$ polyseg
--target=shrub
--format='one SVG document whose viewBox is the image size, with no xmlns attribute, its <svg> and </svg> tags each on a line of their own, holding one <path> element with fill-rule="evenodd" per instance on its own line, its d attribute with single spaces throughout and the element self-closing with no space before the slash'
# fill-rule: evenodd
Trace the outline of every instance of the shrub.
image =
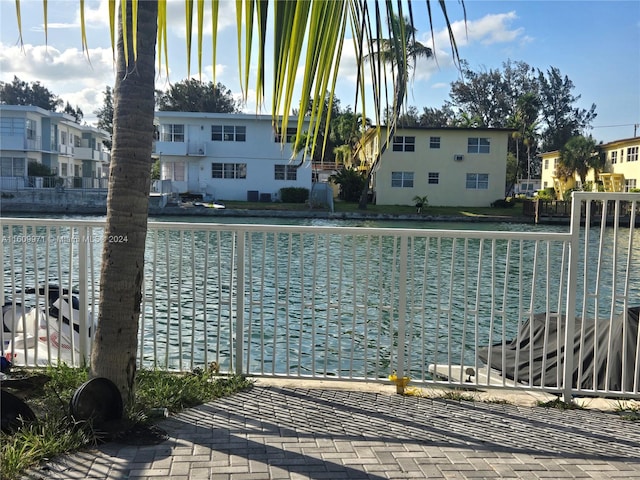
<svg viewBox="0 0 640 480">
<path fill-rule="evenodd" d="M 328 178 L 333 182 L 338 185 L 340 189 L 339 198 L 345 201 L 352 202 L 358 202 L 364 189 L 367 180 L 364 174 L 352 168 L 347 168 L 343 167 L 340 171 Z"/>
<path fill-rule="evenodd" d="M 53 174 L 49 166 L 34 161 L 28 162 L 28 176 L 42 177 L 51 176 L 55 175 Z"/>
<path fill-rule="evenodd" d="M 412 199 L 414 203 L 418 213 L 421 213 L 423 208 L 429 207 L 428 206 L 428 198 L 425 194 L 425 196 L 416 196 Z"/>
<path fill-rule="evenodd" d="M 309 190 L 305 188 L 301 187 L 287 187 L 280 189 L 280 198 L 283 203 L 304 203 L 308 200 L 309 196 Z"/>
<path fill-rule="evenodd" d="M 539 190 L 537 193 L 537 197 L 538 199 L 548 201 L 555 200 L 555 190 L 552 188 L 547 188 L 545 189 Z"/>
<path fill-rule="evenodd" d="M 491 203 L 491 207 L 498 208 L 510 208 L 514 207 L 515 203 L 515 202 L 505 198 L 506 199 L 498 199 L 495 201 Z"/>
</svg>

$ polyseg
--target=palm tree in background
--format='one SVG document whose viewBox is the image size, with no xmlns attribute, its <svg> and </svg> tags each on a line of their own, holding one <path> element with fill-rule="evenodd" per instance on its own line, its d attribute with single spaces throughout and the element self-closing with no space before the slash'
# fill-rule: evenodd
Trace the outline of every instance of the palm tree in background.
<svg viewBox="0 0 640 480">
<path fill-rule="evenodd" d="M 560 152 L 558 169 L 562 178 L 569 178 L 577 174 L 580 178 L 583 188 L 586 182 L 586 177 L 590 169 L 594 169 L 595 173 L 601 170 L 602 166 L 602 159 L 595 141 L 592 137 L 577 136 L 571 138 L 563 147 Z"/>
<path fill-rule="evenodd" d="M 416 36 L 417 30 L 414 24 L 412 16 L 408 17 L 391 12 L 387 17 L 390 34 L 389 38 L 376 37 L 373 41 L 375 50 L 371 51 L 363 58 L 371 63 L 378 72 L 383 71 L 388 67 L 394 74 L 392 84 L 392 91 L 391 114 L 387 122 L 386 138 L 382 139 L 378 136 L 378 152 L 367 171 L 366 182 L 359 200 L 359 208 L 366 209 L 372 175 L 396 130 L 402 107 L 406 99 L 410 71 L 414 68 L 419 58 L 433 58 L 433 52 L 430 48 L 417 41 Z M 458 58 L 452 35 L 450 34 L 455 53 L 454 57 Z M 379 111 L 376 116 L 378 128 L 380 124 Z M 440 3 L 446 18 L 444 2 Z"/>
<path fill-rule="evenodd" d="M 419 58 L 433 58 L 433 51 L 428 47 L 416 40 L 416 36 L 417 30 L 409 18 L 392 14 L 389 20 L 390 29 L 395 35 L 390 38 L 375 39 L 376 50 L 364 57 L 370 61 L 378 60 L 387 65 L 392 65 L 398 62 L 401 58 L 406 57 L 406 71 L 412 70 Z"/>
<path fill-rule="evenodd" d="M 122 0 L 109 2 L 112 43 L 116 59 L 116 78 L 114 90 L 113 140 L 101 274 L 98 325 L 92 350 L 90 375 L 109 378 L 117 385 L 127 405 L 133 400 L 144 267 L 144 255 L 147 227 L 154 112 L 154 80 L 156 73 L 156 51 L 161 65 L 168 70 L 167 47 L 167 15 L 166 0 L 150 1 Z M 249 88 L 249 71 L 254 68 L 258 104 L 264 104 L 267 30 L 273 43 L 274 72 L 271 109 L 275 126 L 286 132 L 288 116 L 278 119 L 278 112 L 290 112 L 292 104 L 307 105 L 312 98 L 309 129 L 316 137 L 324 106 L 324 91 L 334 95 L 340 61 L 348 30 L 351 31 L 358 69 L 356 105 L 360 96 L 364 119 L 365 78 L 370 79 L 378 128 L 386 84 L 393 84 L 392 126 L 394 126 L 406 94 L 411 55 L 416 51 L 413 6 L 404 2 L 355 0 L 269 1 L 236 1 L 239 50 L 239 73 L 245 99 Z M 187 69 L 191 69 L 192 37 L 196 35 L 198 71 L 202 71 L 202 49 L 205 7 L 210 9 L 213 43 L 215 47 L 218 29 L 218 1 L 186 1 Z M 385 37 L 393 48 L 394 60 L 384 68 L 372 60 L 367 72 L 364 57 L 375 58 L 376 39 Z M 455 57 L 457 51 L 445 3 L 439 2 L 447 27 Z M 85 24 L 81 21 L 82 48 L 88 49 Z M 302 132 L 304 118 L 300 115 L 297 126 L 298 135 Z M 431 26 L 431 4 L 426 0 L 426 12 Z M 17 21 L 20 28 L 20 1 L 16 0 Z M 52 3 L 43 0 L 46 37 L 46 10 Z M 84 20 L 84 2 L 80 1 L 80 18 Z M 294 102 L 294 89 L 299 89 L 300 98 Z M 216 64 L 215 49 L 212 64 Z"/>
<path fill-rule="evenodd" d="M 534 92 L 528 92 L 518 98 L 516 108 L 516 123 L 520 137 L 527 151 L 526 163 L 527 179 L 531 179 L 531 148 L 536 145 L 538 136 L 537 129 L 539 125 L 538 118 L 541 105 L 539 97 Z"/>
</svg>

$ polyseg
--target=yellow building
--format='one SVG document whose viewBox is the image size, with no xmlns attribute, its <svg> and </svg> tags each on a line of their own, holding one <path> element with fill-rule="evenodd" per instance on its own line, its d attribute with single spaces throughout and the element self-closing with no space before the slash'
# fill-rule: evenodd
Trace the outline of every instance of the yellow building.
<svg viewBox="0 0 640 480">
<path fill-rule="evenodd" d="M 376 203 L 380 205 L 413 205 L 415 196 L 427 196 L 429 206 L 489 206 L 492 202 L 505 197 L 506 164 L 509 134 L 513 131 L 508 129 L 474 128 L 446 128 L 405 127 L 397 129 L 387 148 L 373 172 L 373 186 Z M 377 142 L 376 135 L 368 136 L 368 142 Z M 370 152 L 376 150 L 365 144 L 363 151 Z"/>
<path fill-rule="evenodd" d="M 594 185 L 596 180 L 601 181 L 606 191 L 628 191 L 640 187 L 640 137 L 618 140 L 599 145 L 604 153 L 606 160 L 604 171 L 600 173 L 599 178 L 595 180 L 593 170 L 589 171 L 586 181 Z M 555 188 L 557 197 L 561 200 L 563 192 L 572 188 L 582 188 L 581 181 L 577 175 L 572 179 L 562 180 L 557 177 L 556 173 L 560 155 L 560 151 L 552 151 L 541 154 L 542 164 L 542 188 Z"/>
</svg>

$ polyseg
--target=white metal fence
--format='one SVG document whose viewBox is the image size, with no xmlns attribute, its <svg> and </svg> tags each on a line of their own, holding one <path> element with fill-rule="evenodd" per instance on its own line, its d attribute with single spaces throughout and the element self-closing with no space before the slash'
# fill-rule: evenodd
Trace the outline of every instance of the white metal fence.
<svg viewBox="0 0 640 480">
<path fill-rule="evenodd" d="M 252 375 L 376 381 L 385 381 L 391 372 L 410 377 L 413 383 L 536 389 L 571 395 L 582 394 L 640 396 L 640 341 L 637 316 L 626 316 L 628 309 L 640 305 L 640 233 L 634 226 L 640 202 L 638 194 L 575 194 L 572 226 L 552 232 L 529 232 L 238 225 L 151 222 L 148 233 L 139 351 L 139 366 L 185 371 L 217 362 L 223 371 L 237 371 Z M 78 364 L 89 353 L 90 333 L 97 314 L 103 224 L 89 221 L 4 218 L 2 222 L 4 270 L 0 287 L 6 318 L 18 319 L 13 332 L 2 332 L 4 353 L 18 363 L 41 364 L 57 358 Z M 63 346 L 41 331 L 40 349 L 29 349 L 27 342 L 6 344 L 41 320 L 19 313 L 38 306 L 47 313 L 52 285 L 76 291 L 78 331 Z M 513 360 L 525 365 L 523 371 L 512 367 Z M 605 341 L 588 340 L 593 331 Z M 28 288 L 42 286 L 31 295 Z M 496 376 L 496 368 L 508 376 Z"/>
</svg>

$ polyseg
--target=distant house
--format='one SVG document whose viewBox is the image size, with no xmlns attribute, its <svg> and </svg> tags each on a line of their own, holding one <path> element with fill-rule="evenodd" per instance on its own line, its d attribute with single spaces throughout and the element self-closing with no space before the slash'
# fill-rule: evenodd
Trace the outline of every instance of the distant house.
<svg viewBox="0 0 640 480">
<path fill-rule="evenodd" d="M 157 139 L 154 145 L 154 156 L 160 160 L 161 170 L 160 190 L 164 193 L 172 193 L 202 195 L 204 199 L 227 200 L 276 200 L 282 187 L 300 187 L 312 189 L 312 169 L 302 162 L 302 153 L 292 158 L 292 148 L 296 130 L 297 119 L 290 118 L 286 134 L 274 131 L 271 115 L 206 113 L 159 111 L 155 114 L 157 129 Z M 285 143 L 280 142 L 283 134 Z"/>
<path fill-rule="evenodd" d="M 604 171 L 600 172 L 596 180 L 593 170 L 589 171 L 585 180 L 591 184 L 592 188 L 596 188 L 596 181 L 602 182 L 605 190 L 610 191 L 629 191 L 640 187 L 640 137 L 617 140 L 599 145 L 606 161 Z M 541 153 L 542 167 L 542 189 L 554 188 L 557 198 L 561 199 L 564 193 L 573 188 L 584 189 L 586 185 L 581 185 L 581 180 L 576 174 L 574 178 L 564 179 L 558 178 L 557 169 L 560 156 L 560 150 Z"/>
<path fill-rule="evenodd" d="M 76 188 L 106 188 L 110 158 L 110 154 L 103 144 L 110 138 L 108 133 L 93 127 L 76 123 L 74 118 L 65 113 L 53 112 L 33 106 L 0 105 L 0 186 L 4 189 L 17 190 L 25 188 L 51 188 L 55 187 Z M 52 176 L 29 176 L 29 163 L 34 163 L 46 166 Z"/>
<path fill-rule="evenodd" d="M 523 195 L 529 197 L 533 197 L 535 193 L 541 189 L 541 179 L 528 178 L 530 179 L 518 179 L 513 188 L 513 195 Z"/>
<path fill-rule="evenodd" d="M 509 134 L 513 131 L 508 129 L 474 128 L 448 128 L 405 127 L 397 129 L 374 172 L 373 186 L 376 203 L 382 205 L 413 205 L 413 197 L 427 195 L 429 206 L 489 206 L 492 202 L 505 196 L 506 165 Z M 376 150 L 365 145 L 362 151 L 371 152 Z M 369 136 L 369 142 L 377 142 L 376 136 Z"/>
</svg>

